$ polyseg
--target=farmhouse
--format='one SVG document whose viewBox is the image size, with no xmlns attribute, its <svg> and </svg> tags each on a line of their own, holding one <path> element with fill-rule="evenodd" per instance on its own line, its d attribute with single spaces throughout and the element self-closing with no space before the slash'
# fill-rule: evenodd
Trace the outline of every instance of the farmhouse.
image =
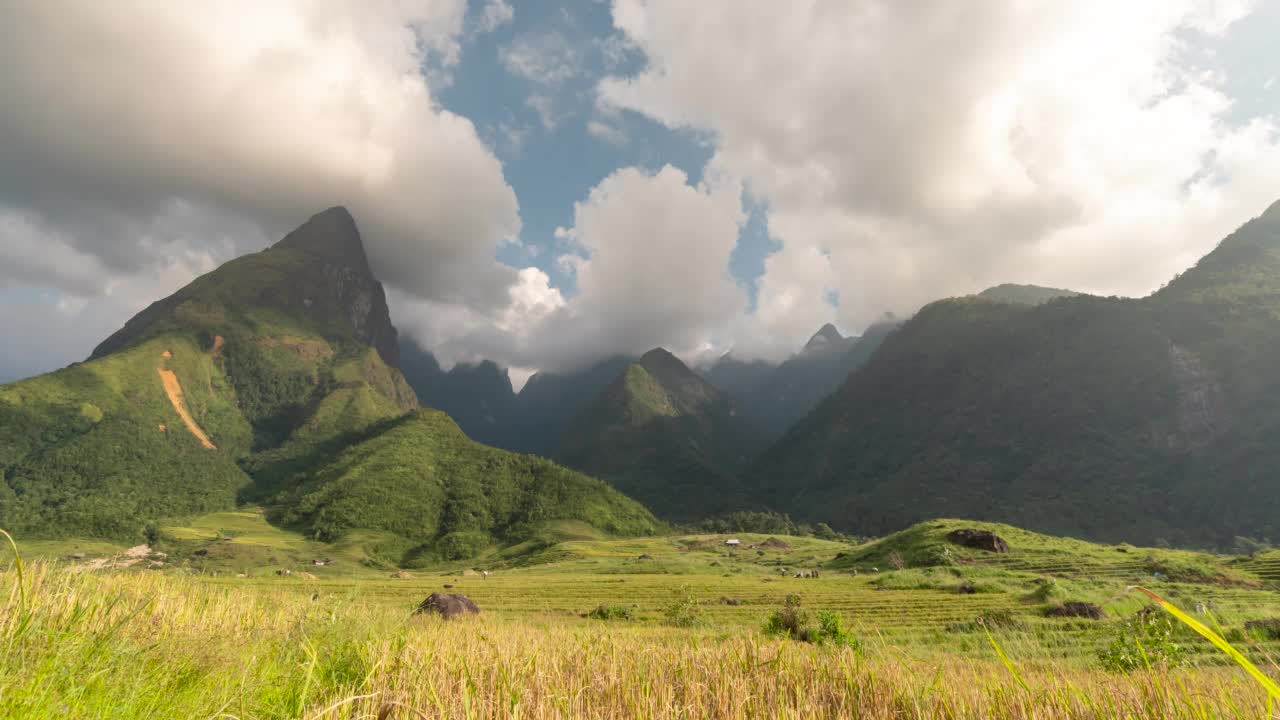
<svg viewBox="0 0 1280 720">
<path fill-rule="evenodd" d="M 732 547 L 739 547 L 741 544 L 740 540 L 736 538 L 730 538 L 725 541 L 725 545 Z"/>
</svg>

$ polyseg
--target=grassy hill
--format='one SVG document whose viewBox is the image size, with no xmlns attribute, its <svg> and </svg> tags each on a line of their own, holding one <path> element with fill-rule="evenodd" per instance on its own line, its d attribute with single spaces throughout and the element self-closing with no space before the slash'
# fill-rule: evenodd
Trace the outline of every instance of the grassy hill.
<svg viewBox="0 0 1280 720">
<path fill-rule="evenodd" d="M 1235 232 L 1200 263 L 1154 296 L 1138 300 L 1077 296 L 1029 306 L 965 297 L 931 304 L 887 340 L 866 365 L 759 459 L 753 481 L 794 516 L 864 533 L 880 534 L 933 515 L 958 515 L 1009 522 L 1038 530 L 1103 540 L 1226 546 L 1235 535 L 1280 537 L 1279 447 L 1272 441 L 1280 429 L 1280 373 L 1273 361 L 1280 349 L 1280 208 L 1279 204 Z"/>
<path fill-rule="evenodd" d="M 625 368 L 571 423 L 555 456 L 566 464 L 605 479 L 627 494 L 640 500 L 660 516 L 677 519 L 695 519 L 745 504 L 745 496 L 735 474 L 744 468 L 757 442 L 758 432 L 740 418 L 728 397 L 706 382 L 666 350 L 655 349 Z"/>
<path fill-rule="evenodd" d="M 410 414 L 418 402 L 397 366 L 399 348 L 382 287 L 369 270 L 355 222 L 344 209 L 334 208 L 319 214 L 267 250 L 232 260 L 140 313 L 98 347 L 88 362 L 0 388 L 0 525 L 24 538 L 94 537 L 129 542 L 155 537 L 175 519 L 232 510 L 243 503 L 284 503 L 271 514 L 330 542 L 352 533 L 369 533 L 377 554 L 400 562 L 404 551 L 438 545 L 446 555 L 483 550 L 491 543 L 524 540 L 547 521 L 576 518 L 604 532 L 652 532 L 653 520 L 645 510 L 602 484 L 542 460 L 514 455 L 471 443 L 443 414 Z"/>
<path fill-rule="evenodd" d="M 346 447 L 334 460 L 312 471 L 305 480 L 276 499 L 286 525 L 300 527 L 317 539 L 331 541 L 354 529 L 382 530 L 403 539 L 411 563 L 427 552 L 431 560 L 473 558 L 497 545 L 524 542 L 548 523 L 561 520 L 581 520 L 607 534 L 633 535 L 652 533 L 659 526 L 647 510 L 600 482 L 533 456 L 519 455 L 479 445 L 467 438 L 448 416 L 437 411 L 420 410 L 396 420 L 365 441 Z"/>
</svg>

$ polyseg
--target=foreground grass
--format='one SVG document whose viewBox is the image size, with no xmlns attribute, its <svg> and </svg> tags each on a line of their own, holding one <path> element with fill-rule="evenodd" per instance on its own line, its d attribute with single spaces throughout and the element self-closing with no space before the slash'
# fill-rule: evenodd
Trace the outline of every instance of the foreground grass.
<svg viewBox="0 0 1280 720">
<path fill-rule="evenodd" d="M 315 583 L 313 591 L 286 582 L 240 586 L 160 573 L 76 574 L 40 563 L 27 568 L 21 596 L 15 571 L 0 574 L 0 716 L 19 718 L 475 718 L 498 717 L 548 718 L 861 717 L 1156 718 L 1265 717 L 1264 691 L 1235 668 L 1215 667 L 1116 676 L 1048 659 L 1020 660 L 1017 647 L 1005 647 L 1025 687 L 997 660 L 913 653 L 863 628 L 863 649 L 818 647 L 765 637 L 738 624 L 684 630 L 643 623 L 608 623 L 555 614 L 491 612 L 478 619 L 450 623 L 410 617 L 405 599 Z"/>
</svg>

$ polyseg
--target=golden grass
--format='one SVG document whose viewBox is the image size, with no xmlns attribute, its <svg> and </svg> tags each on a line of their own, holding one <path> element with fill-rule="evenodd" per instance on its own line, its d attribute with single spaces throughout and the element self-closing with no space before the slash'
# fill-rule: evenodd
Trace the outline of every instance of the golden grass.
<svg viewBox="0 0 1280 720">
<path fill-rule="evenodd" d="M 1016 682 L 994 653 L 988 662 L 954 657 L 925 657 L 868 636 L 861 652 L 769 639 L 742 627 L 690 630 L 552 616 L 496 614 L 454 623 L 410 617 L 404 605 L 358 594 L 308 594 L 272 587 L 239 588 L 157 573 L 73 575 L 39 563 L 28 566 L 21 584 L 12 570 L 0 576 L 0 717 L 25 718 L 466 718 L 1153 718 L 1265 717 L 1266 692 L 1237 668 L 1179 670 L 1123 676 L 1009 657 L 1025 687 Z"/>
</svg>

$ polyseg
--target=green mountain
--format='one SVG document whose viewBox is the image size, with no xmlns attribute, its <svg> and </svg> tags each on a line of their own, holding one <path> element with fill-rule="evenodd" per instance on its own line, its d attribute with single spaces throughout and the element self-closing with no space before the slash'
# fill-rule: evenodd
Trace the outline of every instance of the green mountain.
<svg viewBox="0 0 1280 720">
<path fill-rule="evenodd" d="M 880 534 L 929 517 L 956 516 L 1008 522 L 1040 531 L 1096 539 L 1224 545 L 1234 536 L 1276 536 L 1280 528 L 1280 443 L 1280 371 L 1273 360 L 1280 351 L 1280 203 L 1229 236 L 1194 268 L 1151 297 L 1135 300 L 1078 296 L 1033 305 L 964 298 L 932 303 L 887 339 L 867 364 L 758 460 L 751 481 L 777 505 L 796 516 L 863 533 Z"/>
<path fill-rule="evenodd" d="M 1083 294 L 1074 291 L 1033 285 L 1002 284 L 987 289 L 976 295 L 976 297 L 997 302 L 1027 305 L 1037 305 L 1060 298 L 1077 296 Z"/>
<path fill-rule="evenodd" d="M 744 505 L 745 495 L 737 478 L 759 442 L 759 433 L 739 416 L 729 397 L 709 384 L 668 351 L 660 348 L 651 351 L 629 365 L 572 419 L 555 456 L 567 465 L 602 478 L 654 510 L 660 516 L 684 520 L 698 518 Z"/>
<path fill-rule="evenodd" d="M 163 519 L 230 509 L 245 501 L 287 503 L 272 514 L 325 536 L 357 527 L 389 530 L 420 551 L 452 532 L 492 533 L 493 542 L 514 538 L 524 528 L 558 519 L 587 520 L 582 509 L 611 508 L 598 525 L 637 531 L 653 527 L 649 513 L 607 487 L 542 461 L 518 457 L 470 443 L 447 420 L 405 415 L 417 407 L 416 396 L 397 367 L 399 349 L 381 285 L 371 273 L 355 223 L 345 209 L 333 208 L 317 215 L 269 249 L 233 260 L 141 312 L 101 344 L 87 362 L 0 388 L 0 527 L 27 535 L 138 538 L 145 527 Z M 494 504 L 447 523 L 429 522 L 429 505 L 446 514 L 482 475 Z M 374 473 L 356 461 L 363 449 L 377 448 L 400 460 L 398 473 Z M 351 478 L 359 476 L 369 493 L 377 487 L 379 507 L 331 502 L 332 497 L 373 497 L 350 493 Z M 572 508 L 546 504 L 558 492 L 570 492 L 578 500 Z M 393 519 L 407 506 L 422 520 L 415 529 Z M 428 481 L 446 487 L 444 494 L 424 494 Z M 498 494 L 522 509 L 499 506 Z M 412 452 L 395 450 L 403 444 L 415 446 Z"/>
<path fill-rule="evenodd" d="M 520 543 L 539 533 L 546 522 L 571 520 L 582 521 L 610 534 L 641 535 L 654 533 L 657 523 L 647 510 L 601 482 L 538 457 L 511 453 L 481 445 L 467 438 L 445 413 L 431 410 L 419 410 L 395 420 L 367 440 L 352 445 L 276 499 L 284 525 L 304 528 L 317 539 L 332 541 L 355 529 L 385 530 L 404 540 L 410 564 L 417 557 L 452 560 L 476 556 L 493 546 Z"/>
</svg>

